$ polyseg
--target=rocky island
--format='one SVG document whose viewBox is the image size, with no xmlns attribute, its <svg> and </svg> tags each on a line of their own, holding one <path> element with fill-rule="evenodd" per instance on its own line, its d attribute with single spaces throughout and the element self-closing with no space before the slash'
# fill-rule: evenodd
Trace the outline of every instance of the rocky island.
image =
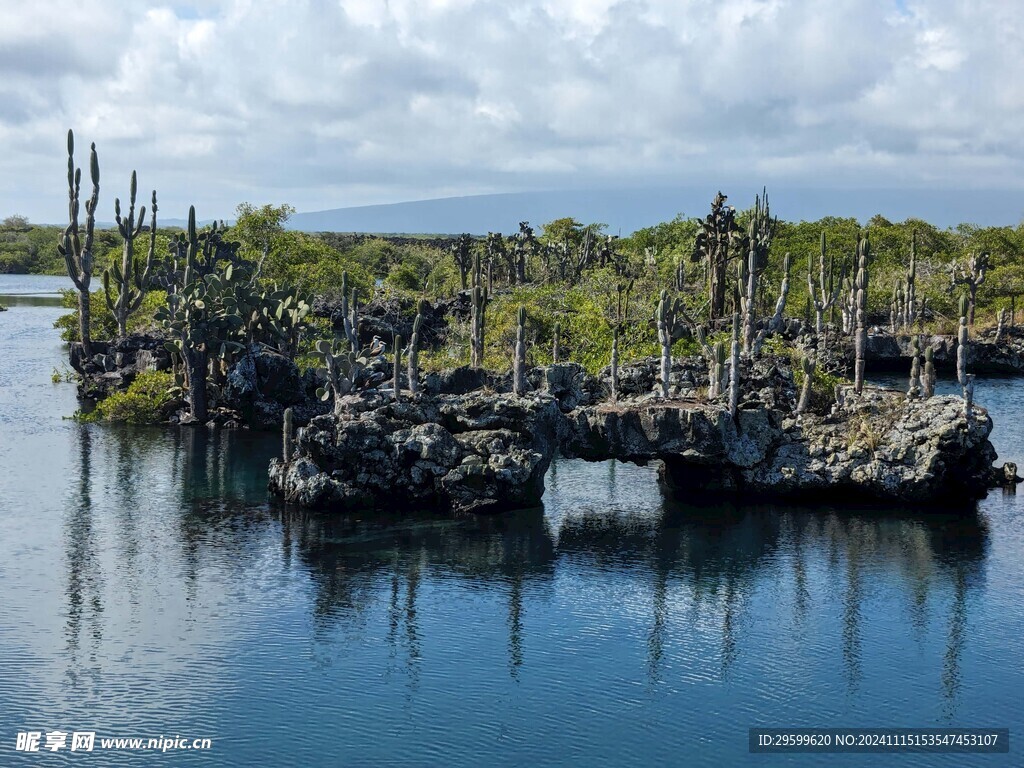
<svg viewBox="0 0 1024 768">
<path fill-rule="evenodd" d="M 682 393 L 666 400 L 652 394 L 613 400 L 601 395 L 606 384 L 571 363 L 530 370 L 531 390 L 522 394 L 496 391 L 430 392 L 396 400 L 392 393 L 352 394 L 338 400 L 334 412 L 316 417 L 291 440 L 287 433 L 285 459 L 271 461 L 270 490 L 287 501 L 305 506 L 342 508 L 400 502 L 439 505 L 459 511 L 488 511 L 535 505 L 542 499 L 544 476 L 555 453 L 590 460 L 616 459 L 640 463 L 660 461 L 662 481 L 683 495 L 714 491 L 765 496 L 820 498 L 840 492 L 845 497 L 919 502 L 978 498 L 1000 479 L 1015 477 L 1015 467 L 993 470 L 996 454 L 988 439 L 993 423 L 983 408 L 946 395 L 914 400 L 892 390 L 868 388 L 858 395 L 849 386 L 839 393 L 840 402 L 825 414 L 797 413 L 798 394 L 785 358 L 760 359 L 745 367 L 735 416 L 726 405 L 696 398 L 696 390 L 708 384 L 700 360 L 683 360 L 672 373 L 683 382 Z M 634 379 L 652 378 L 658 361 L 650 360 L 632 365 L 623 373 Z"/>
</svg>

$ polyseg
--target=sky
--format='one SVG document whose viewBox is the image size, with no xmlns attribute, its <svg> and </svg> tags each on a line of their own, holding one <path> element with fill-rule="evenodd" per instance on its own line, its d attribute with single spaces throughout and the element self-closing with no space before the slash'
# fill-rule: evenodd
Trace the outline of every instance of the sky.
<svg viewBox="0 0 1024 768">
<path fill-rule="evenodd" d="M 140 198 L 157 188 L 162 216 L 182 217 L 193 202 L 201 218 L 227 218 L 239 202 L 289 204 L 302 211 L 486 193 L 680 186 L 728 189 L 729 185 L 833 189 L 1024 190 L 1024 17 L 1009 0 L 443 0 L 195 0 L 188 5 L 100 0 L 0 1 L 0 217 L 18 212 L 37 222 L 59 223 L 66 217 L 66 130 L 76 131 L 78 164 L 87 165 L 88 142 L 96 142 L 102 171 L 99 219 L 113 220 L 113 197 L 126 197 L 131 169 L 139 171 Z"/>
</svg>

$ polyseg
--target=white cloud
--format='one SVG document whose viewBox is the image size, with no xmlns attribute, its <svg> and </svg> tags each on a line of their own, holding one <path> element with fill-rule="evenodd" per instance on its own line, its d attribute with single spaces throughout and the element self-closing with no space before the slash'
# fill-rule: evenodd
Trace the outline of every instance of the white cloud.
<svg viewBox="0 0 1024 768">
<path fill-rule="evenodd" d="M 666 182 L 894 186 L 1021 187 L 1024 151 L 1018 128 L 1024 115 L 1024 21 L 1003 0 L 906 0 L 717 0 L 528 0 L 343 0 L 211 0 L 156 6 L 88 0 L 37 5 L 1 0 L 0 99 L 0 213 L 22 212 L 37 220 L 59 221 L 63 213 L 64 130 L 74 126 L 82 148 L 97 141 L 104 177 L 101 205 L 109 208 L 136 167 L 143 187 L 157 186 L 163 213 L 179 216 L 194 201 L 202 216 L 226 216 L 241 200 L 287 202 L 308 210 L 454 194 Z"/>
</svg>

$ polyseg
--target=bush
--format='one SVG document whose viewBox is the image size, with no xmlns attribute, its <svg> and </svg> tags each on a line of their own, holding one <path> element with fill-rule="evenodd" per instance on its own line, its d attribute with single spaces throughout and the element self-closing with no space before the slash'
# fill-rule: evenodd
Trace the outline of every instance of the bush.
<svg viewBox="0 0 1024 768">
<path fill-rule="evenodd" d="M 118 392 L 99 402 L 94 411 L 82 418 L 87 421 L 123 422 L 133 424 L 153 424 L 161 422 L 166 419 L 165 408 L 173 399 L 171 392 L 174 382 L 174 376 L 169 372 L 148 371 L 139 374 L 125 392 Z"/>
</svg>

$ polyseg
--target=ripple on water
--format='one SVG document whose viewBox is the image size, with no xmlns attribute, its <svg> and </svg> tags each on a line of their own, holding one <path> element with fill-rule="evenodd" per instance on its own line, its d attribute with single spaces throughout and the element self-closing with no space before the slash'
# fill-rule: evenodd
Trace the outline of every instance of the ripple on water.
<svg viewBox="0 0 1024 768">
<path fill-rule="evenodd" d="M 590 765 L 762 765 L 746 752 L 746 729 L 754 725 L 1010 725 L 1020 721 L 1023 673 L 1016 657 L 1024 624 L 1024 582 L 1019 565 L 1024 526 L 1018 497 L 996 494 L 957 517 L 778 506 L 698 506 L 662 497 L 655 466 L 556 460 L 549 473 L 543 508 L 495 518 L 448 518 L 405 508 L 375 515 L 329 516 L 281 508 L 266 499 L 266 461 L 278 451 L 276 435 L 86 426 L 60 419 L 75 410 L 74 386 L 49 382 L 62 354 L 51 327 L 59 308 L 25 305 L 0 315 L 0 702 L 0 765 L 14 764 L 13 730 L 93 727 L 102 734 L 210 736 L 214 752 L 176 755 L 175 764 Z M 994 413 L 996 448 L 1010 460 L 1024 447 L 1018 411 L 1024 391 L 1015 381 L 984 380 L 976 397 Z M 905 766 L 997 764 L 958 756 L 904 756 Z M 95 753 L 96 765 L 150 765 L 147 754 Z M 863 765 L 839 755 L 829 763 Z"/>
</svg>

